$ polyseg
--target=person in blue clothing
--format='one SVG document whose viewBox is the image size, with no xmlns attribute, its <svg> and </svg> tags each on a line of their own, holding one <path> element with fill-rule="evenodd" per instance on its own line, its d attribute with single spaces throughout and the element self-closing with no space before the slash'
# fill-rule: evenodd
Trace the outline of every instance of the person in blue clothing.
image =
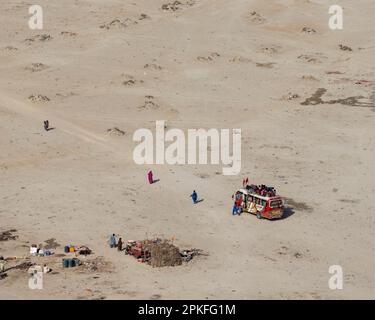
<svg viewBox="0 0 375 320">
<path fill-rule="evenodd" d="M 115 248 L 116 246 L 116 238 L 115 234 L 112 234 L 109 240 L 109 244 L 111 248 Z"/>
<path fill-rule="evenodd" d="M 198 199 L 198 197 L 196 191 L 194 190 L 190 197 L 192 197 L 193 203 L 196 204 Z"/>
<path fill-rule="evenodd" d="M 236 202 L 235 201 L 233 207 L 232 211 L 232 215 L 239 215 L 239 209 Z"/>
</svg>

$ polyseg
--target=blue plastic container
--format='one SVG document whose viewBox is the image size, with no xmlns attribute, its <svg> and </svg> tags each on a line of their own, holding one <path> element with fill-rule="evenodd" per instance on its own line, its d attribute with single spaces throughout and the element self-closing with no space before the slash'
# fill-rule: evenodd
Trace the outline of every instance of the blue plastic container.
<svg viewBox="0 0 375 320">
<path fill-rule="evenodd" d="M 65 259 L 62 259 L 63 268 L 68 268 L 69 266 L 69 259 L 63 258 Z"/>
<path fill-rule="evenodd" d="M 69 259 L 69 267 L 75 267 L 75 260 L 73 259 Z"/>
</svg>

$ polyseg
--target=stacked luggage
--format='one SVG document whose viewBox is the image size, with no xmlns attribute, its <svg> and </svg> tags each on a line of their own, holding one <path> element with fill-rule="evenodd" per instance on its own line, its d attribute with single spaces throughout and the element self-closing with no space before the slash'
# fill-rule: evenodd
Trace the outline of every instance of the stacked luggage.
<svg viewBox="0 0 375 320">
<path fill-rule="evenodd" d="M 267 197 L 271 197 L 276 196 L 276 189 L 273 187 L 268 186 L 264 185 L 258 185 L 250 184 L 252 185 L 247 185 L 246 188 L 250 193 L 254 193 L 259 195 Z"/>
</svg>

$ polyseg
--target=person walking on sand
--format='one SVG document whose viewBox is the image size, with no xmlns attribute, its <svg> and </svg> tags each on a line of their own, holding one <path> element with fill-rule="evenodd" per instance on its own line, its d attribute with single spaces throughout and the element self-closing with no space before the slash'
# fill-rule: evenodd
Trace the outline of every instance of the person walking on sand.
<svg viewBox="0 0 375 320">
<path fill-rule="evenodd" d="M 46 120 L 44 122 L 44 127 L 45 131 L 48 131 L 49 129 L 49 122 L 50 121 Z"/>
<path fill-rule="evenodd" d="M 190 196 L 192 199 L 194 204 L 196 204 L 198 199 L 198 196 L 195 190 L 194 190 L 192 194 Z"/>
<path fill-rule="evenodd" d="M 118 251 L 122 251 L 123 244 L 122 239 L 123 238 L 119 238 L 117 246 Z"/>
<path fill-rule="evenodd" d="M 111 248 L 117 247 L 116 246 L 116 238 L 115 234 L 112 234 L 109 240 L 110 249 Z"/>
<path fill-rule="evenodd" d="M 153 173 L 151 169 L 148 173 L 148 178 L 149 184 L 153 184 L 154 180 L 153 179 Z"/>
</svg>

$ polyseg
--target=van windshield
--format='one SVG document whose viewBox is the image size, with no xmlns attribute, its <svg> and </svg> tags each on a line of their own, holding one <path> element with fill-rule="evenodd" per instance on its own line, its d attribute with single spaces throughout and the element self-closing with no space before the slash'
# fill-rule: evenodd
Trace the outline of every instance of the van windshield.
<svg viewBox="0 0 375 320">
<path fill-rule="evenodd" d="M 270 207 L 273 208 L 278 208 L 282 206 L 282 200 L 272 200 L 270 203 Z"/>
</svg>

